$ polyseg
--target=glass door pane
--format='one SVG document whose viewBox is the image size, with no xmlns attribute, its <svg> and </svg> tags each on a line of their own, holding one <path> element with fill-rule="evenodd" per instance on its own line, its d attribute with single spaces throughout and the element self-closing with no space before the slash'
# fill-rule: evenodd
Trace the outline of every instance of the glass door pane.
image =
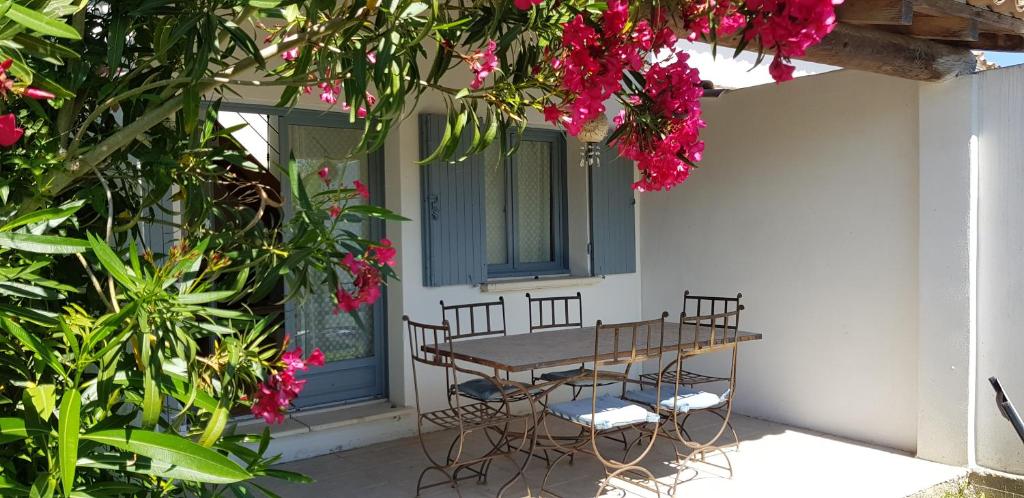
<svg viewBox="0 0 1024 498">
<path fill-rule="evenodd" d="M 364 307 L 358 313 L 366 328 L 361 327 L 352 316 L 346 313 L 334 313 L 335 305 L 334 293 L 332 289 L 323 288 L 303 297 L 293 307 L 289 323 L 296 343 L 306 351 L 318 348 L 323 352 L 328 363 L 372 357 L 374 353 L 374 314 L 371 307 Z M 329 168 L 333 188 L 337 188 L 339 184 L 350 187 L 356 179 L 368 185 L 369 162 L 366 154 L 348 158 L 348 153 L 356 147 L 360 140 L 361 130 L 329 127 L 289 125 L 288 131 L 292 152 L 307 191 L 312 196 L 327 189 L 316 172 L 325 167 Z M 335 228 L 339 231 L 347 230 L 365 238 L 371 238 L 369 221 L 359 223 L 339 222 Z M 362 202 L 361 197 L 351 202 Z"/>
</svg>

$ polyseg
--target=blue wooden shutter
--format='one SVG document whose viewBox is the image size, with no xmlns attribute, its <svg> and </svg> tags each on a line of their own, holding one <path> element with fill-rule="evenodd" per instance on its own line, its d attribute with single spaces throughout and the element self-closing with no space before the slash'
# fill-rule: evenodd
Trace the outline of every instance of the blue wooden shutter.
<svg viewBox="0 0 1024 498">
<path fill-rule="evenodd" d="M 424 270 L 424 285 L 430 287 L 464 284 L 479 284 L 487 279 L 486 265 L 484 220 L 484 173 L 481 154 L 477 154 L 459 163 L 441 160 L 422 166 L 421 175 L 422 218 Z M 447 116 L 422 114 L 420 118 L 421 157 L 427 157 L 436 149 L 442 138 L 446 127 Z M 461 156 L 467 148 L 472 131 L 462 138 L 457 156 Z"/>
<path fill-rule="evenodd" d="M 618 157 L 617 152 L 601 144 L 603 148 L 600 166 L 589 167 L 591 244 L 591 270 L 593 275 L 602 275 L 632 273 L 636 271 L 635 219 L 635 200 L 632 188 L 634 167 L 632 161 Z"/>
</svg>

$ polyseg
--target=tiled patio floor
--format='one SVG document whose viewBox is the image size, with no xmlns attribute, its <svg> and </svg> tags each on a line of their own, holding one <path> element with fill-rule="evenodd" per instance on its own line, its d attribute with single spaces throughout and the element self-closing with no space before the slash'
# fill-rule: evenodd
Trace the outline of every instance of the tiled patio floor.
<svg viewBox="0 0 1024 498">
<path fill-rule="evenodd" d="M 679 486 L 676 496 L 691 498 L 767 497 L 902 498 L 934 485 L 964 475 L 964 470 L 913 458 L 903 453 L 865 445 L 814 432 L 746 417 L 735 417 L 735 426 L 743 441 L 739 449 L 729 451 L 735 474 L 730 480 L 726 472 L 709 465 L 696 464 L 683 475 L 689 480 Z M 349 497 L 372 498 L 410 497 L 414 495 L 416 478 L 427 463 L 416 438 L 408 438 L 372 446 L 282 465 L 286 469 L 305 473 L 317 481 L 306 485 L 272 483 L 271 488 L 288 498 L 332 498 Z M 567 498 L 595 496 L 601 467 L 592 457 L 581 454 L 572 465 L 560 465 L 552 490 Z M 499 460 L 494 463 L 487 485 L 479 485 L 470 479 L 459 486 L 463 497 L 493 497 L 500 486 L 512 473 L 510 462 Z M 670 466 L 672 447 L 663 441 L 648 458 L 647 467 L 663 482 L 670 482 L 675 469 Z M 534 497 L 545 472 L 545 462 L 534 459 L 526 473 Z M 429 435 L 430 446 L 438 451 L 445 451 L 452 434 L 443 432 Z M 424 491 L 423 497 L 458 496 L 452 488 L 442 486 Z M 505 496 L 526 496 L 521 480 Z M 703 428 L 686 424 L 690 432 L 710 431 L 708 419 Z M 655 496 L 632 488 L 625 496 Z M 623 490 L 614 490 L 601 496 L 624 496 Z M 722 463 L 722 455 L 708 458 L 711 463 Z M 609 442 L 609 454 L 614 455 L 614 443 Z"/>
</svg>

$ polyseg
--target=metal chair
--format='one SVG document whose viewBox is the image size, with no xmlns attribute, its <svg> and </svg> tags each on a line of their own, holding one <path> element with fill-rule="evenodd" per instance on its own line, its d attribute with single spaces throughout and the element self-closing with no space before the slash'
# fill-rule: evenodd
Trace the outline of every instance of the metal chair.
<svg viewBox="0 0 1024 498">
<path fill-rule="evenodd" d="M 730 478 L 732 474 L 732 464 L 724 448 L 738 444 L 739 439 L 730 421 L 735 393 L 738 344 L 738 323 L 740 311 L 745 308 L 738 304 L 734 310 L 712 314 L 695 316 L 680 315 L 677 342 L 676 358 L 653 379 L 661 384 L 656 394 L 651 388 L 650 378 L 646 378 L 640 390 L 625 392 L 625 398 L 657 409 L 663 418 L 658 431 L 674 440 L 678 470 L 672 493 L 679 482 L 678 477 L 689 461 L 697 454 L 704 463 L 708 452 L 718 452 L 723 455 Z M 699 355 L 723 351 L 729 353 L 731 363 L 728 377 L 724 377 L 727 387 L 721 394 L 687 387 L 687 378 L 682 367 L 686 359 Z M 686 430 L 685 423 L 693 414 L 706 411 L 721 419 L 721 425 L 712 437 L 697 441 Z M 734 443 L 722 445 L 717 443 L 727 429 L 732 432 Z M 675 379 L 671 383 L 665 379 Z"/>
<path fill-rule="evenodd" d="M 507 336 L 504 300 L 502 296 L 497 301 L 451 305 L 446 305 L 443 300 L 439 302 L 442 310 L 442 320 L 452 325 L 450 331 L 452 340 L 456 341 L 495 336 Z M 522 400 L 526 397 L 519 394 L 529 392 L 522 389 L 529 385 L 521 382 L 513 382 L 507 385 L 504 393 L 497 391 L 495 385 L 480 379 L 473 379 L 468 381 L 452 384 L 450 394 L 455 393 L 475 401 L 491 403 L 501 403 L 505 395 L 513 395 L 515 400 Z M 505 380 L 509 381 L 507 374 Z"/>
<path fill-rule="evenodd" d="M 738 310 L 744 309 L 740 302 L 743 293 L 739 293 L 734 297 L 710 296 L 691 296 L 687 289 L 684 293 L 682 316 L 686 316 L 687 324 L 692 325 L 704 318 L 718 314 L 727 314 L 735 312 L 735 316 L 728 321 L 726 332 L 732 332 L 733 343 L 738 330 L 739 318 Z M 687 355 L 679 356 L 665 367 L 660 374 L 664 384 L 679 384 L 693 390 L 697 385 L 713 383 L 727 384 L 730 393 L 734 391 L 736 379 L 734 378 L 735 364 L 735 358 L 733 358 L 732 370 L 733 376 L 727 376 L 713 375 L 684 369 L 678 364 Z M 738 447 L 741 442 L 730 421 L 728 427 L 734 438 L 734 445 Z M 659 374 L 646 374 L 641 377 L 650 384 Z M 721 417 L 721 413 L 716 410 L 712 409 L 710 411 Z M 705 354 L 710 351 L 705 350 L 699 354 Z"/>
<path fill-rule="evenodd" d="M 510 406 L 510 401 L 505 394 L 508 384 L 505 380 L 463 367 L 455 359 L 455 342 L 447 322 L 437 325 L 412 322 L 406 315 L 403 319 L 407 326 L 409 344 L 412 358 L 412 371 L 417 413 L 417 425 L 420 444 L 430 464 L 421 473 L 417 482 L 416 497 L 425 489 L 446 484 L 451 485 L 459 496 L 458 481 L 476 477 L 479 483 L 485 483 L 492 460 L 506 457 L 517 469 L 515 475 L 500 488 L 499 497 L 519 478 L 525 479 L 523 472 L 529 459 L 518 465 L 511 456 L 521 451 L 530 452 L 536 439 L 524 435 L 517 448 L 509 438 L 511 424 L 527 419 L 531 415 L 513 415 Z M 463 404 L 459 396 L 449 396 L 449 408 L 425 412 L 421 402 L 417 364 L 443 368 L 448 386 L 457 385 L 461 376 L 475 377 L 495 386 L 502 403 L 477 403 Z M 428 448 L 424 437 L 426 424 L 457 432 L 444 458 L 436 458 Z M 466 444 L 470 435 L 478 432 L 483 434 L 488 447 L 482 454 L 470 456 Z M 421 347 L 430 344 L 441 344 L 448 355 L 423 352 Z M 432 483 L 424 483 L 424 478 L 432 471 L 442 474 L 445 479 Z"/>
<path fill-rule="evenodd" d="M 530 332 L 564 329 L 574 327 L 583 327 L 582 295 L 579 291 L 573 296 L 533 297 L 527 292 L 528 309 Z M 584 376 L 579 380 L 570 380 L 564 384 L 571 387 L 573 393 L 572 400 L 577 399 L 583 390 L 591 385 L 586 377 L 591 371 L 585 368 L 585 364 L 581 363 L 579 367 L 569 370 L 546 372 L 538 376 L 531 370 L 531 377 L 534 383 L 541 382 L 551 382 Z M 610 385 L 610 382 L 605 382 L 600 385 Z"/>
<path fill-rule="evenodd" d="M 667 312 L 657 319 L 629 323 L 605 324 L 598 320 L 595 331 L 594 367 L 589 374 L 579 376 L 590 378 L 591 398 L 545 405 L 545 413 L 549 416 L 542 419 L 543 428 L 549 444 L 562 454 L 548 467 L 540 492 L 557 496 L 547 486 L 550 477 L 560 462 L 578 453 L 593 454 L 604 468 L 605 476 L 601 481 L 596 496 L 612 485 L 613 480 L 627 474 L 643 476 L 650 485 L 635 484 L 649 489 L 660 495 L 659 484 L 653 474 L 640 464 L 652 449 L 658 434 L 657 426 L 661 419 L 657 412 L 623 398 L 628 384 L 640 384 L 639 379 L 630 379 L 629 374 L 634 363 L 656 360 L 660 371 L 664 338 L 664 325 Z M 612 459 L 603 455 L 598 445 L 599 438 L 637 430 L 647 442 L 635 458 Z M 581 427 L 579 436 L 572 443 L 562 444 L 560 438 L 552 437 L 548 422 L 552 415 Z M 605 380 L 622 384 L 622 391 L 617 395 L 599 393 L 599 383 Z M 657 393 L 662 391 L 660 378 L 656 383 L 655 406 L 660 400 Z M 625 367 L 620 371 L 606 369 L 615 366 Z"/>
</svg>

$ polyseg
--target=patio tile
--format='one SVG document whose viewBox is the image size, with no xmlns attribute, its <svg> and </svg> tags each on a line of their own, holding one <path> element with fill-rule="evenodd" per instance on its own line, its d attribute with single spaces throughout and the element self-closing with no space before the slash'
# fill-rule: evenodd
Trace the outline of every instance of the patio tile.
<svg viewBox="0 0 1024 498">
<path fill-rule="evenodd" d="M 696 462 L 684 471 L 676 496 L 691 498 L 736 498 L 753 496 L 902 498 L 925 488 L 964 475 L 964 470 L 913 458 L 903 453 L 748 417 L 735 416 L 734 424 L 743 441 L 739 449 L 728 449 L 727 454 L 735 473 L 730 480 L 727 471 L 713 466 L 725 464 L 725 455 L 709 454 L 706 463 Z M 392 497 L 413 496 L 416 481 L 427 462 L 416 438 L 407 438 L 327 456 L 284 464 L 279 467 L 311 475 L 317 481 L 309 485 L 265 483 L 284 497 L 336 498 L 353 496 L 368 497 Z M 548 487 L 567 498 L 593 497 L 603 473 L 600 465 L 590 455 L 578 455 L 574 464 L 560 464 Z M 513 464 L 505 459 L 495 460 L 487 483 L 481 486 L 469 479 L 458 486 L 464 498 L 493 497 L 502 484 L 513 474 Z M 666 489 L 676 472 L 672 445 L 660 440 L 644 462 Z M 533 460 L 525 473 L 535 497 L 547 468 L 542 460 Z M 711 435 L 718 427 L 713 420 L 699 417 L 687 422 L 687 429 L 696 437 Z M 427 435 L 429 447 L 442 455 L 447 448 L 453 433 L 439 432 Z M 423 498 L 456 496 L 455 491 L 446 485 L 424 491 Z M 621 456 L 621 446 L 613 441 L 603 441 L 599 444 L 610 455 Z M 521 480 L 505 496 L 520 496 L 526 493 Z M 629 496 L 652 497 L 654 493 L 630 487 Z M 477 442 L 468 444 L 469 451 L 484 448 Z M 623 496 L 622 491 L 614 490 L 607 496 Z"/>
</svg>

